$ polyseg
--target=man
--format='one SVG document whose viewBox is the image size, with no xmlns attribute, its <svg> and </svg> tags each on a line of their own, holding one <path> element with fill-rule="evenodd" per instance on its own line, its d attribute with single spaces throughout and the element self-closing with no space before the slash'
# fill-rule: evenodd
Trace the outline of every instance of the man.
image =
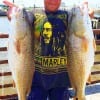
<svg viewBox="0 0 100 100">
<path fill-rule="evenodd" d="M 35 21 L 34 30 L 34 36 L 38 36 L 36 35 L 39 34 L 38 37 L 35 37 L 34 42 L 34 54 L 35 68 L 35 72 L 32 85 L 31 91 L 29 97 L 28 95 L 28 100 L 47 100 L 47 98 L 50 100 L 69 100 L 69 96 L 68 87 L 70 86 L 70 82 L 68 77 L 67 68 L 66 48 L 65 43 L 68 25 L 68 15 L 67 11 L 64 11 L 58 10 L 61 3 L 61 0 L 44 0 L 44 4 L 45 10 L 43 13 L 38 13 L 38 16 L 35 12 L 34 15 L 34 16 L 36 20 L 33 21 Z M 10 10 L 8 12 L 8 17 L 10 20 L 11 7 Z M 43 44 L 45 43 L 46 45 Z M 38 19 L 39 17 L 39 21 Z"/>
<path fill-rule="evenodd" d="M 39 38 L 35 38 L 34 42 L 35 47 L 34 45 L 35 50 L 34 53 L 35 65 L 36 63 L 35 69 L 36 69 L 33 80 L 32 89 L 30 94 L 28 98 L 28 100 L 47 100 L 47 98 L 50 100 L 69 100 L 69 97 L 68 88 L 70 84 L 66 67 L 66 61 L 67 63 L 66 54 L 65 41 L 67 26 L 68 19 L 67 12 L 65 11 L 58 10 L 59 6 L 60 6 L 61 0 L 44 0 L 44 4 L 45 10 L 42 14 L 41 16 L 41 13 L 34 13 L 34 16 L 36 16 L 35 25 L 34 27 L 35 31 L 35 37 L 38 32 L 40 33 Z M 37 17 L 41 19 L 38 21 Z"/>
</svg>

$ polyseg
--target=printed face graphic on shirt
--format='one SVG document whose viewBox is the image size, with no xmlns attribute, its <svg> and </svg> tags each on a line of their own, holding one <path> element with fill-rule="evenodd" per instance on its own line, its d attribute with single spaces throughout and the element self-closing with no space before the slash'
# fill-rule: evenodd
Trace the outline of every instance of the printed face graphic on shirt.
<svg viewBox="0 0 100 100">
<path fill-rule="evenodd" d="M 66 39 L 65 33 L 64 24 L 60 19 L 56 19 L 55 18 L 54 23 L 49 21 L 45 21 L 43 24 L 43 25 L 40 38 L 41 44 L 41 54 L 40 52 L 41 56 L 49 56 L 49 57 L 65 55 L 65 51 L 66 53 L 65 48 L 65 37 Z"/>
<path fill-rule="evenodd" d="M 44 39 L 44 42 L 47 44 L 51 43 L 50 42 L 50 40 L 52 36 L 52 26 L 49 22 L 45 22 L 47 23 L 44 23 L 43 28 L 42 35 Z"/>
</svg>

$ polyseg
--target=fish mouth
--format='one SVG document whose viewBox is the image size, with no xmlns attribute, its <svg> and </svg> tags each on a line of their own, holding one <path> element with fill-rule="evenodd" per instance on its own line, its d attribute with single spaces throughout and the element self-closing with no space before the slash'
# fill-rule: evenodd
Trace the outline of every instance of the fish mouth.
<svg viewBox="0 0 100 100">
<path fill-rule="evenodd" d="M 25 8 L 17 8 L 19 9 L 13 8 L 12 15 L 10 16 L 15 16 L 17 18 L 15 19 L 20 18 L 25 18 L 27 13 L 26 14 Z"/>
<path fill-rule="evenodd" d="M 28 22 L 29 23 L 30 23 L 28 14 L 25 8 L 22 8 L 21 15 L 22 13 L 22 18 Z"/>
<path fill-rule="evenodd" d="M 24 8 L 22 8 L 22 17 L 25 18 L 26 18 L 27 14 L 26 9 Z"/>
</svg>

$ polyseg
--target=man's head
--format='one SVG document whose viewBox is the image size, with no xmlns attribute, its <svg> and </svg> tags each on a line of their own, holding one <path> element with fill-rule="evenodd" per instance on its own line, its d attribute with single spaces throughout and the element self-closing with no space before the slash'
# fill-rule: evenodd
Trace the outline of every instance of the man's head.
<svg viewBox="0 0 100 100">
<path fill-rule="evenodd" d="M 59 5 L 60 7 L 61 0 L 44 0 L 44 4 L 45 8 L 46 11 L 55 12 L 57 9 L 58 11 Z"/>
</svg>

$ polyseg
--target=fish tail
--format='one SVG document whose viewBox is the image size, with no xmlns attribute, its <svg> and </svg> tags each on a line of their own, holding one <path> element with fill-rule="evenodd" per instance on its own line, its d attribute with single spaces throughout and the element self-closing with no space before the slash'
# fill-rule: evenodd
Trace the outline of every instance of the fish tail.
<svg viewBox="0 0 100 100">
<path fill-rule="evenodd" d="M 27 97 L 28 96 L 31 90 L 31 88 L 30 86 L 26 92 Z"/>
<path fill-rule="evenodd" d="M 80 86 L 81 87 L 77 88 L 76 92 L 77 90 L 76 95 L 77 100 L 85 100 L 85 87 L 80 85 Z M 84 85 L 85 85 L 85 84 L 84 83 Z M 82 87 L 83 87 L 83 88 L 82 89 Z"/>
<path fill-rule="evenodd" d="M 86 100 L 86 97 L 84 96 L 80 97 L 77 97 L 73 99 L 75 100 Z"/>
<path fill-rule="evenodd" d="M 75 98 L 72 100 L 86 100 L 86 98 L 84 97 L 82 98 Z"/>
<path fill-rule="evenodd" d="M 25 95 L 20 95 L 19 93 L 18 98 L 18 100 L 27 100 Z"/>
<path fill-rule="evenodd" d="M 17 91 L 18 95 L 18 100 L 27 100 L 27 98 L 26 95 L 27 97 L 25 89 L 27 87 L 20 87 L 24 84 L 16 84 Z"/>
</svg>

